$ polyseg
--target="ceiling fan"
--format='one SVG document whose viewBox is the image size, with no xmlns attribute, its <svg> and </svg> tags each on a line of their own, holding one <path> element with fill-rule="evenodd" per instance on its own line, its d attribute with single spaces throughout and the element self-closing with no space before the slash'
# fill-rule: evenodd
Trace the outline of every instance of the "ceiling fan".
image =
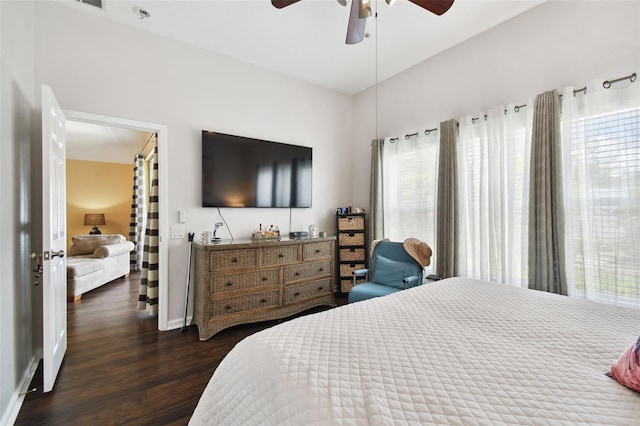
<svg viewBox="0 0 640 426">
<path fill-rule="evenodd" d="M 346 39 L 346 44 L 355 44 L 359 43 L 363 40 L 365 33 L 366 18 L 372 15 L 372 10 L 370 4 L 371 0 L 352 0 Z M 452 5 L 455 0 L 408 0 L 411 2 L 437 15 L 443 15 Z M 272 5 L 279 9 L 292 5 L 301 0 L 272 0 Z M 346 7 L 348 0 L 337 0 L 342 5 Z M 388 5 L 392 5 L 396 0 L 385 0 Z"/>
</svg>

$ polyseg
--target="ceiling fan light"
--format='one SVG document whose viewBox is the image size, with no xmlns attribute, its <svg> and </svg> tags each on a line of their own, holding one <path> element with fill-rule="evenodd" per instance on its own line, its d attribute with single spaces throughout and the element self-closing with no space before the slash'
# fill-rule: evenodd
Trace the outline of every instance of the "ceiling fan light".
<svg viewBox="0 0 640 426">
<path fill-rule="evenodd" d="M 395 2 L 397 0 L 386 0 L 386 3 L 390 6 L 392 6 Z"/>
<path fill-rule="evenodd" d="M 360 2 L 359 14 L 359 18 L 362 19 L 370 17 L 372 14 L 372 10 L 370 4 L 370 0 L 359 0 Z"/>
<path fill-rule="evenodd" d="M 345 6 L 347 5 L 347 0 L 337 0 L 337 1 L 340 5 Z"/>
</svg>

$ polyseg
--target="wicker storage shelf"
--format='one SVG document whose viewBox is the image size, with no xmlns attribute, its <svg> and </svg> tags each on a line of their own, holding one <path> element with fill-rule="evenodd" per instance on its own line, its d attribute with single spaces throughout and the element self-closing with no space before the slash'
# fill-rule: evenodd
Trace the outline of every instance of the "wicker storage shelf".
<svg viewBox="0 0 640 426">
<path fill-rule="evenodd" d="M 208 245 L 192 242 L 195 251 L 194 304 L 193 324 L 198 326 L 200 340 L 207 340 L 221 330 L 239 324 L 284 318 L 316 306 L 324 305 L 335 306 L 334 290 L 336 286 L 335 263 L 335 237 L 262 242 L 237 242 L 228 244 L 222 243 Z"/>
<path fill-rule="evenodd" d="M 359 213 L 357 214 L 337 214 L 338 241 L 337 242 L 337 274 L 339 278 L 339 291 L 345 293 L 349 291 L 353 285 L 352 280 L 352 271 L 356 269 L 363 269 L 367 267 L 368 259 L 368 251 L 365 224 L 366 226 L 365 213 Z"/>
</svg>

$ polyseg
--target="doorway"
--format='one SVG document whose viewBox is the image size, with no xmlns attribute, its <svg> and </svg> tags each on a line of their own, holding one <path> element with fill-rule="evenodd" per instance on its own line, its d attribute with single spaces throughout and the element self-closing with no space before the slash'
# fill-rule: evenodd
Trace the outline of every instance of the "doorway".
<svg viewBox="0 0 640 426">
<path fill-rule="evenodd" d="M 156 145 L 158 149 L 158 161 L 159 221 L 158 225 L 159 239 L 158 257 L 159 261 L 158 302 L 158 330 L 168 330 L 168 286 L 167 247 L 165 235 L 168 229 L 167 224 L 167 175 L 167 131 L 166 126 L 158 124 L 96 114 L 65 110 L 65 115 L 68 122 L 99 125 L 123 129 L 129 129 L 157 134 Z"/>
</svg>

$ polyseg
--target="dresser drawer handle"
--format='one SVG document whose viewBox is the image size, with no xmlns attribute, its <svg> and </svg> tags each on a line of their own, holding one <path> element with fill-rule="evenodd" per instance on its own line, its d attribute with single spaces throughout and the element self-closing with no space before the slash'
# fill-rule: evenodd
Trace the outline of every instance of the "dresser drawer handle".
<svg viewBox="0 0 640 426">
<path fill-rule="evenodd" d="M 231 261 L 233 263 L 238 263 L 239 261 L 238 257 L 234 257 Z"/>
<path fill-rule="evenodd" d="M 318 272 L 323 272 L 324 270 L 324 268 L 320 267 L 318 270 Z"/>
<path fill-rule="evenodd" d="M 324 287 L 323 286 L 319 286 L 321 287 L 318 287 L 318 291 L 322 291 Z"/>
<path fill-rule="evenodd" d="M 232 306 L 230 305 L 226 305 L 225 308 L 227 310 L 231 310 L 232 308 Z"/>
<path fill-rule="evenodd" d="M 268 281 L 268 277 L 264 276 L 260 279 L 264 282 L 264 281 Z"/>
<path fill-rule="evenodd" d="M 279 255 L 278 253 L 278 258 L 283 258 L 284 256 L 281 252 Z"/>
<path fill-rule="evenodd" d="M 355 248 L 350 248 L 350 252 L 354 253 L 356 250 Z"/>
<path fill-rule="evenodd" d="M 260 303 L 266 303 L 267 301 L 267 299 L 266 298 L 262 298 L 260 301 Z"/>
<path fill-rule="evenodd" d="M 315 252 L 316 253 L 321 253 L 321 250 L 320 249 L 316 249 Z"/>
<path fill-rule="evenodd" d="M 227 282 L 224 284 L 228 287 L 234 286 L 232 285 L 234 284 L 230 281 L 228 282 Z"/>
<path fill-rule="evenodd" d="M 355 238 L 355 233 L 348 233 L 349 237 L 353 238 L 354 236 Z"/>
<path fill-rule="evenodd" d="M 296 297 L 300 295 L 300 292 L 295 292 L 294 295 L 294 297 Z"/>
<path fill-rule="evenodd" d="M 298 272 L 296 271 L 294 275 L 296 276 L 300 276 L 300 272 Z"/>
</svg>

